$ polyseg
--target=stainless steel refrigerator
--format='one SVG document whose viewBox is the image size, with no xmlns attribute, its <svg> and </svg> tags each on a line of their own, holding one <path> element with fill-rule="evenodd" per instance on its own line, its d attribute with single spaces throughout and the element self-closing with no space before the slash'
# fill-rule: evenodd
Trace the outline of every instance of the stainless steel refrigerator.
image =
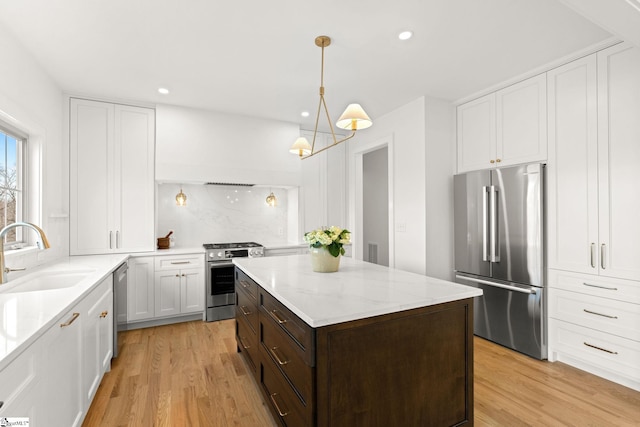
<svg viewBox="0 0 640 427">
<path fill-rule="evenodd" d="M 545 311 L 545 249 L 544 238 L 545 166 L 541 164 L 530 164 L 490 170 L 470 172 L 454 176 L 455 266 L 456 282 L 481 288 L 484 294 L 474 300 L 474 334 L 539 359 L 547 359 L 547 341 Z"/>
</svg>

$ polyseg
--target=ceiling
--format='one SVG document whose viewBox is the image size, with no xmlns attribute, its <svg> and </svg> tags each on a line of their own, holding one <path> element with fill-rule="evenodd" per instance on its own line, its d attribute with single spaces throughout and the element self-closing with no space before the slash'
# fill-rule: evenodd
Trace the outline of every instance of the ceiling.
<svg viewBox="0 0 640 427">
<path fill-rule="evenodd" d="M 292 0 L 245 0 L 231 1 L 191 0 L 184 2 L 172 0 L 25 0 L 0 2 L 0 23 L 33 55 L 65 93 L 142 102 L 171 104 L 299 123 L 302 128 L 312 128 L 319 97 L 321 49 L 313 43 L 317 35 L 329 35 L 333 43 L 325 49 L 325 97 L 334 122 L 349 102 L 360 102 L 373 119 L 423 95 L 452 100 L 460 99 L 611 37 L 610 34 L 556 0 L 326 0 L 319 2 Z M 396 35 L 407 28 L 415 33 L 413 38 L 402 43 Z M 167 87 L 170 95 L 158 95 L 157 87 Z M 300 114 L 304 109 L 312 113 L 306 120 Z"/>
</svg>

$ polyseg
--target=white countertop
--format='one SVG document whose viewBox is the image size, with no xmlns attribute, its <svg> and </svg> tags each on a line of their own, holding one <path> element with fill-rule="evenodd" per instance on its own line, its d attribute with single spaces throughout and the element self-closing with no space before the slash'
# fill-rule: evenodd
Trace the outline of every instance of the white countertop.
<svg viewBox="0 0 640 427">
<path fill-rule="evenodd" d="M 1 286 L 11 286 L 16 292 L 0 293 L 0 371 L 16 356 L 25 349 L 52 325 L 59 321 L 73 305 L 77 303 L 92 290 L 94 286 L 110 274 L 121 264 L 129 258 L 129 254 L 114 254 L 112 255 L 78 256 L 63 258 L 30 270 L 12 283 L 11 272 L 9 281 Z M 76 285 L 71 287 L 47 291 L 17 292 L 21 283 L 26 284 L 32 274 L 36 276 L 49 273 L 81 271 L 84 270 L 93 270 Z"/>
<path fill-rule="evenodd" d="M 267 291 L 299 317 L 312 327 L 320 327 L 380 315 L 429 306 L 483 295 L 480 289 L 404 271 L 348 258 L 342 257 L 339 271 L 334 273 L 321 273 L 313 272 L 309 255 L 290 255 L 292 256 L 253 258 L 234 258 L 233 262 Z"/>
<path fill-rule="evenodd" d="M 170 255 L 178 255 L 206 253 L 204 247 L 200 246 L 198 247 L 171 247 L 167 249 L 157 249 L 153 251 L 145 252 L 130 253 L 129 256 L 132 257 L 145 257 L 149 256 Z"/>
</svg>

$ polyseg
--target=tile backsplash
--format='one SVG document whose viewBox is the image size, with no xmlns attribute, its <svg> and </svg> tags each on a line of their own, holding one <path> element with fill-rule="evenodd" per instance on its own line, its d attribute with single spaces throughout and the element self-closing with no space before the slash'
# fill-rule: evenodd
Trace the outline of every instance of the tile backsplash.
<svg viewBox="0 0 640 427">
<path fill-rule="evenodd" d="M 157 237 L 165 236 L 170 230 L 174 230 L 174 239 L 176 247 L 197 247 L 207 243 L 253 241 L 263 244 L 267 242 L 287 242 L 288 215 L 287 190 L 281 188 L 191 184 L 181 186 L 176 184 L 158 184 L 157 203 Z M 177 206 L 175 199 L 181 188 L 187 197 L 187 204 L 183 207 Z M 277 207 L 268 206 L 265 199 L 272 190 L 277 199 Z"/>
</svg>

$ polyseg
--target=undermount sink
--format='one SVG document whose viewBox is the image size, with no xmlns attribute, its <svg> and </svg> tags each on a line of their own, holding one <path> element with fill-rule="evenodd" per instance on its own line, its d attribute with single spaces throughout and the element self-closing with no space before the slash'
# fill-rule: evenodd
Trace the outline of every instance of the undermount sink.
<svg viewBox="0 0 640 427">
<path fill-rule="evenodd" d="M 79 271 L 57 272 L 41 272 L 18 279 L 0 286 L 0 293 L 19 293 L 56 290 L 72 287 L 76 285 L 95 270 L 77 270 Z"/>
</svg>

